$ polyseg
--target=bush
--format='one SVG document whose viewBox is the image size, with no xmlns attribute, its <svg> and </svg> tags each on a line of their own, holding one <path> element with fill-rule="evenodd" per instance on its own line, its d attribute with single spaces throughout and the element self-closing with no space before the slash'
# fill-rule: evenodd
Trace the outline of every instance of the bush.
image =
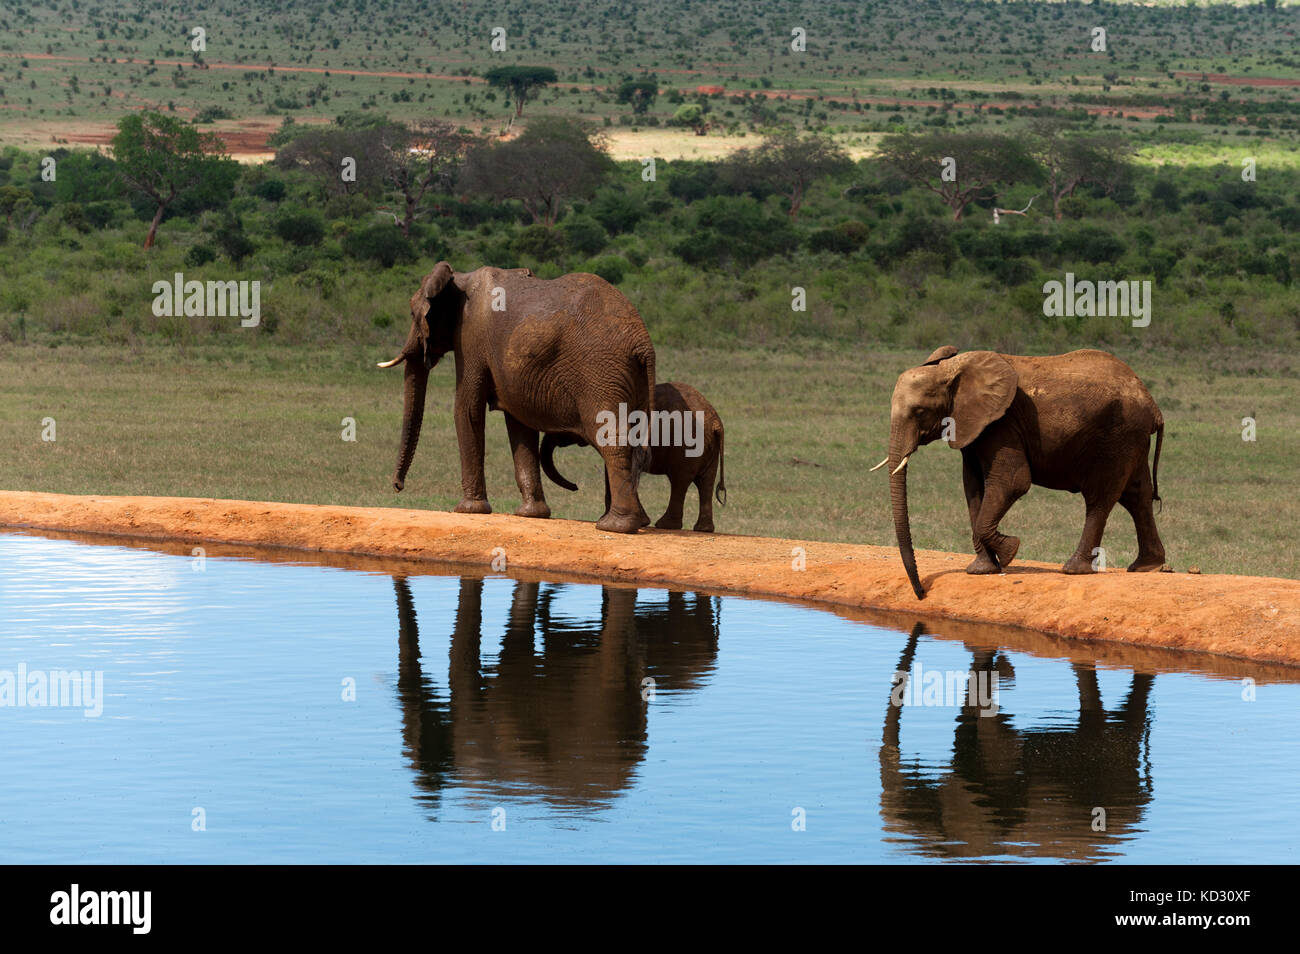
<svg viewBox="0 0 1300 954">
<path fill-rule="evenodd" d="M 323 240 L 325 233 L 324 221 L 318 212 L 308 210 L 294 209 L 283 212 L 275 222 L 275 231 L 284 240 L 299 246 L 317 245 Z"/>
<path fill-rule="evenodd" d="M 1283 230 L 1290 232 L 1300 232 L 1300 206 L 1286 205 L 1275 209 L 1269 213 L 1270 217 L 1276 221 Z"/>
<path fill-rule="evenodd" d="M 850 220 L 842 222 L 831 228 L 819 230 L 810 234 L 807 241 L 808 247 L 814 251 L 828 251 L 845 254 L 855 251 L 864 245 L 868 236 L 868 228 L 860 222 Z"/>
<path fill-rule="evenodd" d="M 407 263 L 416 260 L 415 251 L 411 244 L 393 224 L 379 224 L 374 226 L 354 232 L 345 237 L 342 244 L 345 254 L 354 259 L 376 262 L 384 268 L 390 268 L 399 262 Z"/>
<path fill-rule="evenodd" d="M 674 197 L 687 202 L 693 202 L 721 192 L 719 171 L 715 163 L 674 163 L 669 165 L 668 191 Z"/>
<path fill-rule="evenodd" d="M 325 205 L 325 214 L 328 219 L 358 219 L 369 216 L 373 210 L 373 205 L 365 196 L 358 194 L 333 196 Z"/>
<path fill-rule="evenodd" d="M 277 203 L 283 199 L 287 192 L 287 188 L 284 182 L 278 179 L 266 179 L 251 189 L 254 195 L 271 202 Z"/>
<path fill-rule="evenodd" d="M 885 259 L 899 259 L 914 251 L 921 250 L 933 252 L 950 261 L 955 255 L 950 229 L 947 222 L 917 213 L 906 219 L 885 247 Z"/>
<path fill-rule="evenodd" d="M 1063 232 L 1059 241 L 1059 251 L 1068 259 L 1079 259 L 1094 264 L 1117 261 L 1127 250 L 1124 242 L 1104 229 L 1093 226 L 1085 226 L 1080 228 Z"/>
<path fill-rule="evenodd" d="M 243 230 L 242 222 L 236 217 L 232 215 L 223 216 L 220 226 L 216 229 L 214 237 L 216 243 L 232 262 L 237 265 L 245 258 L 252 254 L 256 247 L 247 237 Z"/>
<path fill-rule="evenodd" d="M 126 207 L 124 203 L 108 201 L 88 203 L 84 208 L 85 219 L 96 229 L 104 229 L 114 222 L 119 211 Z"/>
<path fill-rule="evenodd" d="M 630 268 L 629 262 L 620 256 L 602 256 L 590 260 L 586 265 L 585 270 L 597 275 L 612 284 L 617 285 L 622 281 L 626 273 Z"/>
<path fill-rule="evenodd" d="M 1161 204 L 1170 212 L 1177 212 L 1181 205 L 1179 190 L 1175 184 L 1165 179 L 1159 179 L 1152 186 L 1150 195 L 1152 200 Z"/>
<path fill-rule="evenodd" d="M 715 268 L 731 266 L 746 267 L 766 257 L 791 251 L 797 240 L 786 218 L 770 215 L 760 203 L 751 197 L 716 196 L 696 203 L 692 233 L 674 247 L 673 251 L 687 263 Z"/>
<path fill-rule="evenodd" d="M 205 265 L 215 260 L 217 256 L 217 251 L 207 244 L 196 244 L 187 251 L 184 260 L 187 266 L 195 268 Z"/>
<path fill-rule="evenodd" d="M 641 195 L 627 192 L 622 189 L 608 187 L 599 191 L 588 207 L 587 212 L 606 229 L 613 234 L 631 231 L 647 213 L 646 203 Z"/>
<path fill-rule="evenodd" d="M 555 261 L 564 255 L 566 247 L 566 233 L 540 224 L 535 224 L 522 229 L 511 242 L 512 249 L 519 254 L 531 257 L 539 261 Z"/>
<path fill-rule="evenodd" d="M 62 222 L 84 234 L 92 231 L 92 225 L 87 219 L 84 208 L 80 203 L 73 202 L 63 204 L 60 208 L 60 217 Z"/>
<path fill-rule="evenodd" d="M 569 216 L 561 226 L 568 246 L 588 256 L 594 255 L 602 250 L 608 243 L 608 236 L 604 228 L 596 219 L 585 215 Z"/>
</svg>

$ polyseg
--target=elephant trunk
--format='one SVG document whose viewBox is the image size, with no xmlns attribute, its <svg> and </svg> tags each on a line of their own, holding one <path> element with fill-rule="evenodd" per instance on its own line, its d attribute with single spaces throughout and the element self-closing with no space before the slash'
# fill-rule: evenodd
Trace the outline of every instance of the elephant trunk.
<svg viewBox="0 0 1300 954">
<path fill-rule="evenodd" d="M 902 439 L 895 433 L 891 438 L 889 455 L 891 504 L 897 540 L 903 564 L 917 599 L 924 599 L 925 595 L 917 570 L 911 534 L 907 498 L 907 481 L 906 459 L 910 454 Z M 910 450 L 915 450 L 916 444 L 912 441 Z"/>
<path fill-rule="evenodd" d="M 394 489 L 399 492 L 404 488 L 404 481 L 417 446 L 423 417 L 429 372 L 422 361 L 418 359 L 406 361 L 404 384 L 404 407 L 400 449 L 396 468 L 393 478 Z"/>
</svg>

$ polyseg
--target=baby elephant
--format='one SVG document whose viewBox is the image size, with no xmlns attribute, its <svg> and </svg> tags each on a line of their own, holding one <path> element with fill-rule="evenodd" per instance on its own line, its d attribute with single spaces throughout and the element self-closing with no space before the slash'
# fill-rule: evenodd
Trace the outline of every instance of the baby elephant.
<svg viewBox="0 0 1300 954">
<path fill-rule="evenodd" d="M 1159 500 L 1157 474 L 1164 428 L 1163 416 L 1138 376 L 1118 358 L 1097 350 L 1081 350 L 1058 356 L 1026 357 L 979 351 L 961 353 L 947 345 L 899 377 L 892 399 L 889 456 L 876 467 L 890 465 L 892 508 L 901 557 L 917 598 L 924 597 L 914 557 L 907 506 L 906 468 L 910 455 L 921 445 L 941 439 L 962 453 L 964 485 L 976 558 L 966 569 L 971 574 L 997 573 L 1014 559 L 1021 541 L 1001 534 L 997 526 L 1012 504 L 1035 485 L 1082 494 L 1086 507 L 1085 527 L 1078 547 L 1062 568 L 1066 574 L 1093 573 L 1108 515 L 1117 502 L 1131 513 L 1140 550 L 1128 571 L 1159 571 L 1166 555 L 1155 525 L 1152 503 Z M 1147 467 L 1151 434 L 1156 434 L 1154 465 Z"/>
<path fill-rule="evenodd" d="M 696 532 L 714 532 L 713 513 L 714 482 L 717 478 L 716 500 L 725 505 L 726 495 L 723 461 L 724 427 L 715 409 L 695 388 L 681 383 L 660 383 L 654 391 L 654 412 L 659 421 L 658 429 L 651 427 L 650 463 L 643 472 L 668 476 L 672 488 L 667 510 L 654 526 L 661 529 L 681 529 L 685 495 L 689 484 L 695 484 L 699 498 L 698 518 L 693 528 Z M 559 473 L 553 459 L 554 448 L 573 445 L 587 446 L 587 442 L 577 436 L 563 433 L 547 433 L 542 439 L 540 456 L 542 469 L 554 483 L 571 491 L 579 489 Z"/>
</svg>

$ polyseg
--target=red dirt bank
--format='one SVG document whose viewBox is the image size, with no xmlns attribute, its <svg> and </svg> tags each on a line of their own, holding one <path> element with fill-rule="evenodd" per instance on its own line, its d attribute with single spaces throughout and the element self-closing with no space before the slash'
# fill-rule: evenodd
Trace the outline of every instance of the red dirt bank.
<svg viewBox="0 0 1300 954">
<path fill-rule="evenodd" d="M 540 521 L 504 515 L 470 516 L 441 512 L 183 498 L 78 496 L 0 491 L 0 526 L 113 534 L 145 539 L 278 547 L 489 567 L 495 548 L 504 548 L 509 569 L 793 599 L 1023 627 L 1066 637 L 1216 653 L 1263 662 L 1300 665 L 1300 581 L 1218 575 L 1108 573 L 1085 577 L 1062 575 L 1054 565 L 1016 563 L 1003 576 L 971 577 L 962 572 L 970 556 L 918 550 L 918 567 L 929 594 L 924 602 L 916 601 L 893 548 L 755 537 L 647 530 L 633 537 L 599 532 L 591 523 L 562 520 Z M 793 570 L 794 548 L 803 548 L 807 569 Z"/>
</svg>

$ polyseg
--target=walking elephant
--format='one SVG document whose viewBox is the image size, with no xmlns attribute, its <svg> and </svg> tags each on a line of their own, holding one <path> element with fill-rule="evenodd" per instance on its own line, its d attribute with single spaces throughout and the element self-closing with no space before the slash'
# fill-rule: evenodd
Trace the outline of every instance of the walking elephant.
<svg viewBox="0 0 1300 954">
<path fill-rule="evenodd" d="M 664 423 L 657 430 L 661 435 L 665 430 L 680 438 L 652 443 L 649 462 L 643 472 L 668 476 L 671 488 L 669 505 L 655 526 L 660 529 L 681 530 L 685 496 L 689 486 L 695 484 L 699 501 L 698 518 L 692 530 L 699 532 L 714 532 L 713 515 L 714 485 L 717 480 L 716 500 L 725 505 L 726 493 L 723 457 L 725 438 L 724 426 L 715 409 L 694 387 L 678 382 L 656 384 L 654 404 L 656 415 L 664 418 Z M 559 486 L 575 492 L 578 486 L 567 479 L 556 468 L 553 458 L 555 447 L 586 443 L 568 435 L 545 434 L 541 446 L 541 466 L 546 475 Z M 608 508 L 610 491 L 606 483 L 606 504 Z"/>
<path fill-rule="evenodd" d="M 1109 513 L 1117 502 L 1127 508 L 1135 523 L 1140 552 L 1128 571 L 1159 571 L 1166 555 L 1155 525 L 1152 503 L 1159 500 L 1157 474 L 1164 427 L 1162 415 L 1144 384 L 1126 364 L 1108 353 L 1086 349 L 1058 356 L 1026 357 L 979 351 L 961 353 L 947 345 L 899 377 L 893 393 L 888 457 L 873 469 L 889 464 L 893 516 L 902 561 L 917 598 L 926 595 L 916 570 L 907 505 L 907 461 L 919 446 L 941 438 L 962 452 L 964 485 L 976 557 L 966 571 L 975 574 L 997 573 L 1015 558 L 1020 540 L 1000 533 L 997 526 L 1012 504 L 1035 485 L 1082 494 L 1086 507 L 1085 527 L 1077 548 L 1062 568 L 1068 574 L 1091 573 Z M 1154 466 L 1147 466 L 1151 434 L 1156 434 Z"/>
<path fill-rule="evenodd" d="M 455 420 L 460 459 L 463 498 L 455 508 L 458 513 L 490 513 L 483 471 L 485 410 L 501 410 L 505 416 L 522 503 L 516 515 L 543 518 L 550 515 L 539 478 L 538 433 L 558 432 L 576 435 L 594 444 L 601 412 L 652 412 L 655 381 L 655 353 L 644 324 L 633 305 L 614 287 L 596 275 L 577 273 L 550 280 L 537 279 L 529 269 L 483 268 L 457 275 L 445 260 L 434 266 L 410 301 L 412 327 L 399 354 L 380 368 L 405 363 L 404 408 L 400 447 L 392 486 L 401 491 L 418 442 L 430 369 L 448 352 L 454 352 L 456 365 Z M 599 529 L 632 534 L 649 522 L 637 495 L 638 475 L 649 457 L 645 446 L 608 442 L 600 448 L 613 498 L 597 525 Z"/>
<path fill-rule="evenodd" d="M 1010 658 L 986 645 L 967 645 L 972 657 L 967 686 L 956 712 L 951 739 L 947 743 L 923 733 L 934 745 L 908 757 L 901 746 L 903 708 L 895 703 L 900 676 L 905 691 L 924 629 L 917 623 L 901 656 L 885 717 L 879 757 L 881 777 L 881 814 L 885 830 L 898 836 L 907 849 L 930 857 L 971 859 L 1004 856 L 1089 861 L 1107 858 L 1140 828 L 1153 794 L 1149 741 L 1154 674 L 1134 670 L 1123 702 L 1108 709 L 1103 703 L 1096 666 L 1076 661 L 1071 664 L 1077 695 L 1077 714 L 1040 725 L 1022 725 L 999 704 L 981 707 L 969 687 L 1015 680 Z M 1097 826 L 1098 809 L 1104 810 L 1105 825 Z"/>
<path fill-rule="evenodd" d="M 701 690 L 715 672 L 721 609 L 715 597 L 671 591 L 663 601 L 638 600 L 637 589 L 603 587 L 598 608 L 590 616 L 572 615 L 564 610 L 565 585 L 516 581 L 494 659 L 483 659 L 484 616 L 492 617 L 492 605 L 485 607 L 484 580 L 461 578 L 450 635 L 445 685 L 440 686 L 441 663 L 421 651 L 419 622 L 408 579 L 394 576 L 398 626 L 398 698 L 402 715 L 403 748 L 414 770 L 421 801 L 435 805 L 451 783 L 496 795 L 533 791 L 555 804 L 574 807 L 607 804 L 631 785 L 648 748 L 649 684 L 665 692 L 683 693 Z M 447 621 L 449 610 L 433 605 L 431 612 Z"/>
</svg>

